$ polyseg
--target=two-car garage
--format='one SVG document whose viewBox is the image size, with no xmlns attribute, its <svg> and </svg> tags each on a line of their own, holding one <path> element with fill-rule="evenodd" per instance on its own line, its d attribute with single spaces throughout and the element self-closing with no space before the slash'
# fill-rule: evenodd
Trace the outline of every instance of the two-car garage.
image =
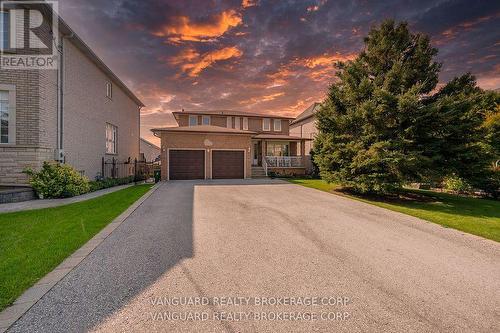
<svg viewBox="0 0 500 333">
<path fill-rule="evenodd" d="M 168 171 L 170 180 L 186 180 L 212 178 L 213 179 L 240 179 L 245 178 L 245 150 L 231 150 L 213 149 L 208 153 L 203 149 L 169 149 L 169 153 L 168 162 L 169 166 Z M 206 177 L 205 173 L 206 167 L 205 157 L 208 154 L 210 167 L 211 177 Z"/>
<path fill-rule="evenodd" d="M 162 180 L 222 179 L 236 179 L 251 178 L 251 161 L 250 157 L 252 142 L 252 138 L 256 133 L 251 131 L 207 125 L 199 125 L 197 126 L 189 126 L 152 129 L 156 136 L 161 138 L 161 172 Z"/>
</svg>

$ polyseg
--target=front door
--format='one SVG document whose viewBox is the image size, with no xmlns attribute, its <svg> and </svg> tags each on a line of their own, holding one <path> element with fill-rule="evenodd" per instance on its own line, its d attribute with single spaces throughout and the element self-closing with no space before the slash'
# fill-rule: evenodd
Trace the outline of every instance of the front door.
<svg viewBox="0 0 500 333">
<path fill-rule="evenodd" d="M 253 154 L 252 165 L 254 166 L 258 166 L 259 149 L 259 144 L 258 142 L 254 142 L 253 145 Z"/>
</svg>

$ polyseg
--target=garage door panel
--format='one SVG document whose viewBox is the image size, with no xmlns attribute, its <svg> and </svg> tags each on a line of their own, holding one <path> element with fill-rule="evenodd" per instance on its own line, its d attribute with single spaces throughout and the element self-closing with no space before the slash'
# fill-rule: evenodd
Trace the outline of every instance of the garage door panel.
<svg viewBox="0 0 500 333">
<path fill-rule="evenodd" d="M 244 178 L 244 151 L 224 151 L 212 150 L 212 179 L 239 179 Z"/>
<path fill-rule="evenodd" d="M 204 173 L 205 163 L 205 150 L 169 150 L 169 179 L 174 180 L 204 179 L 205 177 Z"/>
</svg>

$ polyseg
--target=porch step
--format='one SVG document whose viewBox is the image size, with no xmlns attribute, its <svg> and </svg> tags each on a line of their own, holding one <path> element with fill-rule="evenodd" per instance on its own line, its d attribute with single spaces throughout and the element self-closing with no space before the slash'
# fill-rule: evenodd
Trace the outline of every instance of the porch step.
<svg viewBox="0 0 500 333">
<path fill-rule="evenodd" d="M 252 167 L 252 178 L 262 178 L 266 177 L 265 171 L 263 167 Z"/>
</svg>

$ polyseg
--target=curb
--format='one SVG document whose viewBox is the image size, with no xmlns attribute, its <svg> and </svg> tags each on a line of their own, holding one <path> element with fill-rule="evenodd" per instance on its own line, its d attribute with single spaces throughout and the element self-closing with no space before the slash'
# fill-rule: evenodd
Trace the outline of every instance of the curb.
<svg viewBox="0 0 500 333">
<path fill-rule="evenodd" d="M 159 182 L 105 227 L 85 244 L 68 257 L 52 271 L 47 274 L 34 285 L 28 289 L 20 296 L 16 300 L 12 305 L 0 312 L 0 333 L 4 332 L 16 322 L 34 305 L 60 281 L 71 271 L 77 266 L 120 225 L 148 198 L 164 183 Z"/>
</svg>

